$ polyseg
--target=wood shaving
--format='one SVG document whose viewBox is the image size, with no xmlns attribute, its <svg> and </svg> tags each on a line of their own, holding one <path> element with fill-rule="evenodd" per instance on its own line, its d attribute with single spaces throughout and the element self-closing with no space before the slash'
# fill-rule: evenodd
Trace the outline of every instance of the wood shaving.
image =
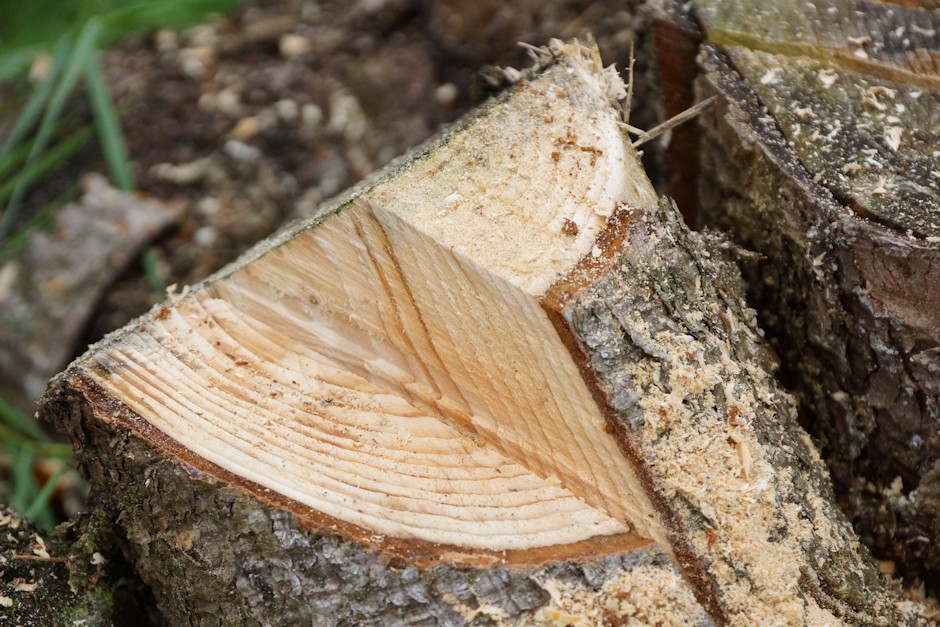
<svg viewBox="0 0 940 627">
<path fill-rule="evenodd" d="M 32 552 L 36 555 L 43 558 L 49 558 L 50 556 L 48 552 L 44 541 L 42 537 L 36 534 L 35 538 L 35 542 L 32 548 Z"/>
<path fill-rule="evenodd" d="M 839 77 L 837 73 L 832 69 L 829 68 L 821 70 L 817 73 L 818 77 L 823 86 L 828 89 L 837 82 Z"/>
<path fill-rule="evenodd" d="M 885 129 L 884 137 L 888 145 L 893 151 L 897 151 L 900 146 L 903 129 L 902 127 L 889 127 Z"/>
</svg>

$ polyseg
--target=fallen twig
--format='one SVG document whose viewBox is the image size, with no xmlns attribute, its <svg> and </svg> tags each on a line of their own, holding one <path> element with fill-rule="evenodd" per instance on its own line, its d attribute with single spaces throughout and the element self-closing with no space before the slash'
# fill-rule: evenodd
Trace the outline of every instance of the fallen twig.
<svg viewBox="0 0 940 627">
<path fill-rule="evenodd" d="M 14 554 L 12 557 L 13 560 L 26 561 L 54 562 L 61 563 L 67 563 L 70 561 L 70 557 L 45 557 L 32 555 L 18 554 Z"/>
<path fill-rule="evenodd" d="M 673 128 L 682 124 L 696 116 L 713 103 L 716 97 L 714 96 L 702 101 L 647 131 L 638 128 L 626 123 L 621 124 L 628 132 L 638 136 L 638 139 L 633 142 L 633 147 L 638 147 L 654 139 L 660 135 Z"/>
</svg>

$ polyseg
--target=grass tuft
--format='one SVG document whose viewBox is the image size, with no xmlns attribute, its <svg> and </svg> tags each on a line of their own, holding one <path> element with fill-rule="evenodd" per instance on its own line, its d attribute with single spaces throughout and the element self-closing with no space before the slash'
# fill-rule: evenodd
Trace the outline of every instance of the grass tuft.
<svg viewBox="0 0 940 627">
<path fill-rule="evenodd" d="M 51 202 L 22 216 L 27 193 L 97 136 L 112 182 L 117 189 L 134 190 L 133 172 L 121 128 L 119 111 L 110 95 L 98 56 L 102 47 L 133 35 L 162 28 L 180 29 L 197 23 L 213 13 L 227 13 L 240 0 L 37 0 L 0 6 L 0 261 L 26 246 L 32 230 L 48 223 L 53 212 L 79 194 L 76 185 Z M 72 447 L 54 441 L 33 421 L 0 396 L 0 448 L 11 459 L 9 502 L 42 527 L 51 528 L 57 521 L 49 501 L 64 474 L 69 472 L 67 464 Z M 94 123 L 76 127 L 74 116 L 65 115 L 78 85 L 83 85 Z M 150 283 L 163 294 L 163 282 L 153 250 L 141 257 Z M 57 471 L 41 486 L 36 475 L 37 462 L 50 458 L 60 461 Z M 39 78 L 29 75 L 41 59 L 48 64 Z M 9 331 L 8 320 L 0 322 Z"/>
<path fill-rule="evenodd" d="M 67 468 L 66 463 L 71 455 L 71 447 L 66 444 L 54 443 L 36 424 L 0 396 L 0 439 L 7 454 L 13 461 L 10 471 L 11 482 L 9 500 L 13 507 L 45 529 L 50 529 L 56 524 L 56 517 L 49 500 Z M 42 458 L 53 458 L 60 461 L 59 470 L 40 487 L 37 480 L 34 467 L 35 462 Z"/>
<path fill-rule="evenodd" d="M 86 85 L 96 123 L 96 128 L 113 182 L 117 188 L 131 192 L 134 188 L 133 176 L 117 113 L 108 91 L 96 54 L 92 53 L 86 60 L 85 75 Z"/>
</svg>

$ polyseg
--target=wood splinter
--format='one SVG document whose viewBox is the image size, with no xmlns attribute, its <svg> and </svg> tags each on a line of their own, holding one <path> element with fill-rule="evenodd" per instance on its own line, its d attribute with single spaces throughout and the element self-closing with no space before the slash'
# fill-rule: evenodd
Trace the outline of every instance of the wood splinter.
<svg viewBox="0 0 940 627">
<path fill-rule="evenodd" d="M 758 623 L 917 622 L 918 611 L 880 577 L 835 505 L 819 458 L 795 421 L 791 402 L 769 376 L 770 357 L 743 302 L 737 271 L 721 258 L 721 241 L 687 231 L 669 202 L 658 200 L 621 125 L 622 80 L 590 47 L 552 42 L 545 60 L 511 88 L 408 157 L 326 206 L 313 218 L 262 243 L 234 264 L 95 346 L 51 384 L 42 412 L 73 436 L 98 509 L 111 513 L 116 536 L 172 623 L 201 616 L 228 623 L 294 624 L 463 624 L 486 619 L 499 624 Z"/>
</svg>

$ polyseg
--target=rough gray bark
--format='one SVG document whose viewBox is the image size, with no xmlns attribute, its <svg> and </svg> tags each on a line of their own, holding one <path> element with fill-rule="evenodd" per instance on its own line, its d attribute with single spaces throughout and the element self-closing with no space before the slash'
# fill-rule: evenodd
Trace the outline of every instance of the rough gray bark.
<svg viewBox="0 0 940 627">
<path fill-rule="evenodd" d="M 605 584 L 629 571 L 658 572 L 675 585 L 673 606 L 666 606 L 691 624 L 712 624 L 667 558 L 655 548 L 593 559 L 547 564 L 541 567 L 517 569 L 502 567 L 472 569 L 442 565 L 425 568 L 402 556 L 389 555 L 333 533 L 312 530 L 294 515 L 278 507 L 278 501 L 265 502 L 227 484 L 226 477 L 200 472 L 177 458 L 156 452 L 143 436 L 125 427 L 136 422 L 147 433 L 146 427 L 121 404 L 76 381 L 60 380 L 44 402 L 44 413 L 73 436 L 83 472 L 95 487 L 93 506 L 112 525 L 111 533 L 124 539 L 124 551 L 144 581 L 150 584 L 169 623 L 175 625 L 260 624 L 369 625 L 439 625 L 490 624 L 493 619 L 516 624 L 541 609 L 564 608 L 564 600 L 553 601 L 551 591 L 561 585 L 598 594 Z M 116 427 L 101 421 L 101 412 L 108 412 Z"/>
<path fill-rule="evenodd" d="M 848 2 L 827 3 L 782 27 L 783 6 L 760 23 L 778 22 L 753 32 L 740 23 L 742 10 L 703 1 L 699 6 L 708 39 L 721 45 L 726 54 L 709 49 L 704 56 L 702 95 L 719 94 L 722 103 L 701 121 L 705 134 L 701 191 L 705 222 L 732 232 L 739 244 L 764 256 L 748 275 L 752 301 L 762 314 L 761 323 L 782 357 L 782 376 L 798 397 L 803 424 L 821 443 L 841 500 L 863 540 L 881 557 L 894 559 L 906 574 L 935 583 L 940 563 L 940 435 L 940 366 L 937 330 L 940 326 L 938 222 L 935 112 L 938 93 L 936 71 L 923 62 L 938 49 L 936 14 L 925 11 Z"/>
</svg>

